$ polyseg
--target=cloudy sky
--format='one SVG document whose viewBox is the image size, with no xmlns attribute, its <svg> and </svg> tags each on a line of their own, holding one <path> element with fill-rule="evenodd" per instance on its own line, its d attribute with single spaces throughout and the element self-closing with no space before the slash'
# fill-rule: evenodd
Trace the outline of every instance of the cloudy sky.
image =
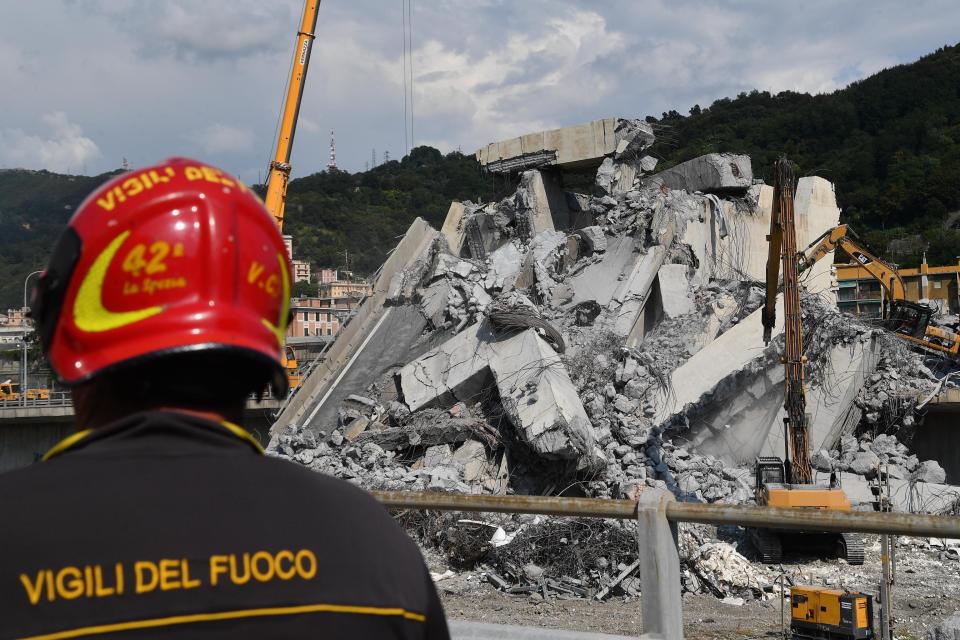
<svg viewBox="0 0 960 640">
<path fill-rule="evenodd" d="M 753 89 L 825 92 L 960 40 L 960 4 L 955 0 L 806 0 L 802 3 L 750 0 L 413 0 L 414 142 L 469 152 L 491 140 L 612 115 L 639 116 L 688 107 Z M 0 1 L 0 168 L 25 167 L 91 175 L 118 167 L 125 156 L 134 167 L 176 154 L 201 157 L 236 173 L 249 182 L 258 181 L 268 163 L 302 4 L 301 0 L 46 0 L 41 2 Z M 328 161 L 329 129 L 336 130 L 338 165 L 349 171 L 363 170 L 373 148 L 394 158 L 404 154 L 401 0 L 323 0 L 293 157 L 294 176 L 321 170 Z"/>
</svg>

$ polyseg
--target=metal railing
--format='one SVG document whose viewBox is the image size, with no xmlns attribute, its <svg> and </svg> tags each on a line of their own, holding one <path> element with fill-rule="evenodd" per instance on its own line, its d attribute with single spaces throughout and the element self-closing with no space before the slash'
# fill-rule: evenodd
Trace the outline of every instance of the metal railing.
<svg viewBox="0 0 960 640">
<path fill-rule="evenodd" d="M 682 522 L 810 531 L 875 533 L 960 539 L 960 517 L 905 513 L 847 512 L 735 505 L 676 502 L 670 492 L 649 489 L 641 493 L 638 501 L 612 499 L 478 495 L 432 492 L 396 492 L 372 491 L 372 495 L 388 508 L 454 511 L 519 513 L 637 520 L 641 587 L 642 626 L 645 637 L 658 637 L 673 640 L 683 638 L 679 555 L 676 524 Z"/>
<path fill-rule="evenodd" d="M 23 394 L 16 398 L 10 399 L 0 399 L 0 409 L 47 408 L 72 408 L 73 405 L 71 391 L 49 391 L 47 397 L 36 397 L 30 398 Z M 248 398 L 248 405 L 262 404 L 267 407 L 271 407 L 273 403 L 277 402 L 277 398 L 270 394 L 263 396 L 262 402 L 258 402 L 257 394 L 251 394 Z"/>
<path fill-rule="evenodd" d="M 7 408 L 40 407 L 72 407 L 72 397 L 70 392 L 62 391 L 51 391 L 47 393 L 47 397 L 29 397 L 25 394 L 20 394 L 19 397 L 11 399 L 0 399 L 0 409 Z"/>
</svg>

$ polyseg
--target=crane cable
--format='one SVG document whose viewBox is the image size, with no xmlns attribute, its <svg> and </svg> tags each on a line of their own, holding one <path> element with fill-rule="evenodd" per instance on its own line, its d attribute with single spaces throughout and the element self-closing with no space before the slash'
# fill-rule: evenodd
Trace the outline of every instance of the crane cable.
<svg viewBox="0 0 960 640">
<path fill-rule="evenodd" d="M 402 45 L 403 49 L 402 58 L 402 75 L 403 89 L 404 143 L 405 155 L 409 153 L 408 129 L 407 124 L 408 120 L 407 101 L 408 96 L 407 83 L 407 53 L 406 0 L 401 0 L 402 4 L 402 8 L 401 12 L 402 18 Z"/>
<path fill-rule="evenodd" d="M 412 0 L 401 0 L 402 46 L 402 66 L 404 125 L 404 136 L 405 152 L 409 153 L 410 149 L 415 145 L 414 140 L 414 86 L 412 48 Z"/>
<path fill-rule="evenodd" d="M 410 97 L 410 141 L 411 147 L 415 147 L 414 124 L 414 79 L 413 64 L 412 41 L 412 0 L 407 0 L 407 24 L 409 40 L 407 48 L 409 57 L 408 71 L 409 69 Z"/>
</svg>

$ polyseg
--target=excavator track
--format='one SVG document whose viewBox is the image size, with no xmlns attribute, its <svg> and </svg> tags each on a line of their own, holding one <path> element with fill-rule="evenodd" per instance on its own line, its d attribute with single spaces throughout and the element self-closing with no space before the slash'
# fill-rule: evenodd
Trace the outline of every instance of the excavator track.
<svg viewBox="0 0 960 640">
<path fill-rule="evenodd" d="M 863 538 L 861 534 L 855 533 L 843 533 L 840 540 L 838 542 L 839 550 L 838 556 L 844 558 L 851 565 L 863 565 L 865 558 L 865 554 Z"/>
<path fill-rule="evenodd" d="M 762 563 L 767 564 L 779 564 L 782 560 L 782 544 L 780 538 L 777 534 L 765 529 L 752 530 L 752 537 L 754 545 L 760 554 Z"/>
</svg>

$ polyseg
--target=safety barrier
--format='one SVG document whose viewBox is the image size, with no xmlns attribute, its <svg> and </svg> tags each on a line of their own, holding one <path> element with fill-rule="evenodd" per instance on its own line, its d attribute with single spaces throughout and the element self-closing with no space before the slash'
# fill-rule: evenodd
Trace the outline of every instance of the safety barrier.
<svg viewBox="0 0 960 640">
<path fill-rule="evenodd" d="M 680 568 L 676 523 L 683 522 L 810 531 L 875 533 L 960 539 L 960 517 L 919 514 L 867 512 L 844 512 L 733 505 L 676 502 L 670 492 L 648 489 L 641 493 L 638 501 L 586 498 L 474 495 L 432 492 L 371 492 L 387 508 L 481 512 L 520 513 L 637 520 L 641 587 L 642 631 L 645 637 L 678 640 L 683 639 Z"/>
</svg>

